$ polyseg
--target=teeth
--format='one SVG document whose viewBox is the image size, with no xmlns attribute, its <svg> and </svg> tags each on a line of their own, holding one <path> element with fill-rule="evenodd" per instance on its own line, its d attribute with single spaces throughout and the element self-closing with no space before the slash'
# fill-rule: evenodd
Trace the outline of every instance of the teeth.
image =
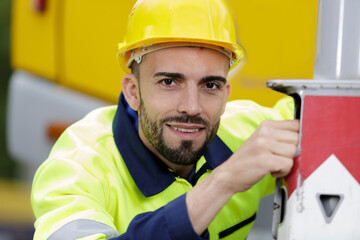
<svg viewBox="0 0 360 240">
<path fill-rule="evenodd" d="M 199 129 L 186 129 L 174 127 L 171 127 L 174 129 L 178 131 L 187 133 L 191 133 L 199 131 Z"/>
</svg>

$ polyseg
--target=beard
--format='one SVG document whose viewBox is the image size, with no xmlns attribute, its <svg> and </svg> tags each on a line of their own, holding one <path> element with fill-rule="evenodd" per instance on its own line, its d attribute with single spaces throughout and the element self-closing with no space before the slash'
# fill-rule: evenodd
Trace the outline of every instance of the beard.
<svg viewBox="0 0 360 240">
<path fill-rule="evenodd" d="M 148 115 L 143 102 L 143 101 L 140 95 L 140 109 L 139 114 L 141 127 L 144 134 L 154 148 L 164 157 L 169 161 L 177 165 L 191 165 L 196 163 L 205 152 L 208 147 L 216 135 L 219 126 L 220 120 L 212 125 L 210 123 L 199 116 L 192 116 L 185 114 L 163 118 L 158 121 L 153 121 Z M 182 140 L 179 147 L 172 147 L 167 144 L 164 138 L 163 131 L 165 123 L 170 121 L 181 123 L 187 123 L 202 124 L 207 130 L 206 138 L 202 145 L 198 148 L 194 149 L 193 145 L 193 141 L 189 140 Z"/>
</svg>

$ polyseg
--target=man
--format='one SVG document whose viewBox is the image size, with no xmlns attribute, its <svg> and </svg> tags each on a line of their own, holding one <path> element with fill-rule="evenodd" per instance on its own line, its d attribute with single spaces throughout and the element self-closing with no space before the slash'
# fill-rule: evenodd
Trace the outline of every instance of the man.
<svg viewBox="0 0 360 240">
<path fill-rule="evenodd" d="M 293 114 L 290 110 L 281 113 L 276 109 L 263 108 L 249 101 L 237 101 L 226 104 L 230 93 L 230 83 L 226 80 L 229 70 L 243 59 L 243 50 L 235 41 L 235 31 L 226 5 L 220 0 L 143 0 L 136 3 L 129 17 L 129 23 L 124 43 L 120 44 L 118 57 L 121 64 L 128 73 L 122 79 L 122 93 L 117 107 L 113 106 L 96 110 L 67 130 L 56 143 L 47 161 L 40 167 L 35 176 L 32 194 L 32 204 L 37 218 L 35 239 L 222 239 L 244 239 L 250 230 L 261 197 L 274 190 L 274 177 L 285 177 L 291 169 L 298 141 L 299 122 L 295 120 L 281 121 Z"/>
</svg>

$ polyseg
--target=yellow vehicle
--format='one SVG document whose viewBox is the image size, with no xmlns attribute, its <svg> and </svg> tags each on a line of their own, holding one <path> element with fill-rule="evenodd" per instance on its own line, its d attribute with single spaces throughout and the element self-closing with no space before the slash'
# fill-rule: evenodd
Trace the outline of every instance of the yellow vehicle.
<svg viewBox="0 0 360 240">
<path fill-rule="evenodd" d="M 7 140 L 9 152 L 26 171 L 26 179 L 30 181 L 36 169 L 47 156 L 55 140 L 65 127 L 81 118 L 88 112 L 97 107 L 116 103 L 121 90 L 120 81 L 123 73 L 116 60 L 117 44 L 122 41 L 128 15 L 136 0 L 109 0 L 105 1 L 85 0 L 13 0 L 12 16 L 11 58 L 14 71 L 10 81 L 9 95 L 7 111 Z M 245 0 L 227 0 L 236 23 L 238 41 L 246 49 L 247 57 L 242 66 L 234 69 L 230 74 L 232 85 L 232 93 L 230 99 L 251 99 L 263 105 L 272 106 L 282 95 L 266 88 L 265 84 L 268 79 L 311 79 L 313 72 L 317 8 L 317 1 L 309 0 L 278 0 L 274 1 L 262 0 L 253 1 Z"/>
</svg>

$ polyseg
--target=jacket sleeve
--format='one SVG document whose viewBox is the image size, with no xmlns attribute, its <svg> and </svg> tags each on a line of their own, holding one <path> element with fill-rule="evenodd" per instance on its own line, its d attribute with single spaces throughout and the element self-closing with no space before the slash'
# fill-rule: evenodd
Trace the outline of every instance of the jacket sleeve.
<svg viewBox="0 0 360 240">
<path fill-rule="evenodd" d="M 148 212 L 137 215 L 130 224 L 127 230 L 127 232 L 118 237 L 113 238 L 117 240 L 146 239 L 165 239 L 180 240 L 185 239 L 194 240 L 209 239 L 209 235 L 207 231 L 200 236 L 197 235 L 194 231 L 188 216 L 185 200 L 185 194 L 184 194 L 161 208 L 153 212 Z"/>
<path fill-rule="evenodd" d="M 195 233 L 190 222 L 186 207 L 185 194 L 179 197 L 160 208 L 152 212 L 146 212 L 135 216 L 129 225 L 125 233 L 120 235 L 114 223 L 114 218 L 106 209 L 106 193 L 103 184 L 92 172 L 88 172 L 85 167 L 78 163 L 67 159 L 54 159 L 46 162 L 40 167 L 35 177 L 32 192 L 32 206 L 37 220 L 35 224 L 36 231 L 33 239 L 120 239 L 136 240 L 157 239 L 209 239 L 207 238 L 202 238 Z"/>
</svg>

